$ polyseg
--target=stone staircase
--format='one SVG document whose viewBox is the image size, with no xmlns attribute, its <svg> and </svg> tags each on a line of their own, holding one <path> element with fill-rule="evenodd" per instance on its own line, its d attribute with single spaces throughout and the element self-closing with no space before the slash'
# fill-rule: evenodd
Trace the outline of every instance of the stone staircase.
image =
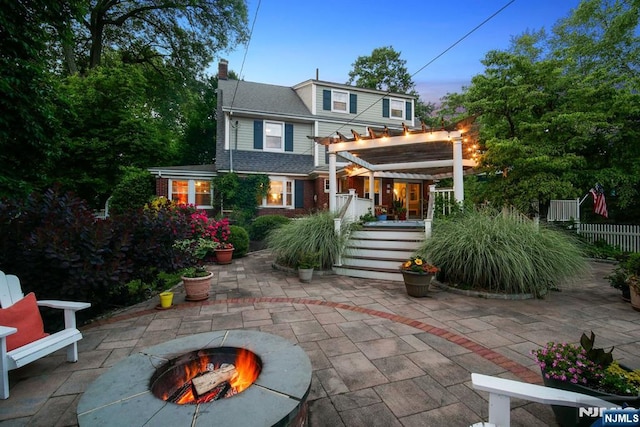
<svg viewBox="0 0 640 427">
<path fill-rule="evenodd" d="M 399 270 L 400 265 L 412 255 L 425 239 L 425 231 L 424 226 L 414 222 L 406 224 L 389 222 L 378 225 L 374 223 L 364 226 L 362 230 L 353 231 L 342 256 L 342 265 L 333 267 L 336 274 L 355 277 L 395 281 L 403 281 L 402 275 Z"/>
</svg>

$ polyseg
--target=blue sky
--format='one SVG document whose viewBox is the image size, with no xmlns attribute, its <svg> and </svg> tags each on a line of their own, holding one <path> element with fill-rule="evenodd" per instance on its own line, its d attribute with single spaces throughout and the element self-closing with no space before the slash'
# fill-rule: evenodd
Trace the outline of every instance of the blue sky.
<svg viewBox="0 0 640 427">
<path fill-rule="evenodd" d="M 508 48 L 512 38 L 528 30 L 550 29 L 558 20 L 565 17 L 579 4 L 579 0 L 517 0 L 455 47 L 420 72 L 422 67 L 444 51 L 464 35 L 507 4 L 510 0 L 476 0 L 438 1 L 398 0 L 394 2 L 377 0 L 340 1 L 334 0 L 261 0 L 257 14 L 258 0 L 248 0 L 250 26 L 254 25 L 252 38 L 247 51 L 244 46 L 238 46 L 235 51 L 222 53 L 220 57 L 229 59 L 229 68 L 249 81 L 289 86 L 314 78 L 318 68 L 320 79 L 340 83 L 346 82 L 353 63 L 359 56 L 368 56 L 376 47 L 391 46 L 401 54 L 423 100 L 435 102 L 447 92 L 459 92 L 464 85 L 468 85 L 473 76 L 483 72 L 483 66 L 480 62 L 489 50 Z M 215 64 L 213 74 L 218 70 Z"/>
</svg>

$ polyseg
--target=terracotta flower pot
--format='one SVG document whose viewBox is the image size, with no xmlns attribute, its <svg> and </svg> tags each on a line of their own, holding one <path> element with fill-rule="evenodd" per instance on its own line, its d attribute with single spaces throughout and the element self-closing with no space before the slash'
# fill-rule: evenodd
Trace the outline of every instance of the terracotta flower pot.
<svg viewBox="0 0 640 427">
<path fill-rule="evenodd" d="M 639 286 L 637 283 L 629 286 L 630 292 L 630 300 L 632 308 L 637 311 L 640 311 L 640 291 Z"/>
<path fill-rule="evenodd" d="M 182 277 L 184 287 L 186 295 L 185 299 L 189 301 L 199 301 L 207 299 L 209 297 L 209 293 L 211 286 L 213 274 L 211 271 L 207 276 L 190 278 L 191 277 Z"/>
<path fill-rule="evenodd" d="M 216 263 L 219 264 L 229 264 L 232 262 L 232 258 L 234 249 L 232 248 L 230 249 L 215 249 Z"/>
<path fill-rule="evenodd" d="M 429 290 L 432 279 L 433 281 L 434 274 L 427 274 L 410 271 L 401 270 L 402 273 L 407 293 L 409 296 L 418 297 L 424 297 L 428 295 Z"/>
</svg>

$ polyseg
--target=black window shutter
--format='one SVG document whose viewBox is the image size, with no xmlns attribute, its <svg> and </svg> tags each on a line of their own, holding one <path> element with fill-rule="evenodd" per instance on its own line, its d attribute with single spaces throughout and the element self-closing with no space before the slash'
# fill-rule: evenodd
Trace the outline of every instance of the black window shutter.
<svg viewBox="0 0 640 427">
<path fill-rule="evenodd" d="M 289 123 L 285 124 L 285 140 L 284 147 L 285 151 L 292 152 L 293 152 L 294 146 L 293 128 L 293 124 L 287 124 Z"/>
<path fill-rule="evenodd" d="M 406 102 L 405 115 L 406 113 L 406 120 L 412 120 L 412 103 L 410 102 Z"/>
<path fill-rule="evenodd" d="M 255 120 L 254 123 L 254 149 L 257 149 L 262 150 L 263 148 L 263 121 L 259 120 Z"/>
<path fill-rule="evenodd" d="M 297 208 L 304 208 L 304 183 L 306 183 L 302 180 L 295 180 L 294 191 L 295 204 L 294 207 Z"/>
<path fill-rule="evenodd" d="M 331 91 L 329 90 L 323 90 L 323 110 L 331 110 Z"/>
<path fill-rule="evenodd" d="M 329 157 L 328 146 L 324 146 L 325 150 L 325 164 L 329 165 Z"/>
<path fill-rule="evenodd" d="M 357 114 L 357 95 L 355 94 L 350 94 L 350 111 L 348 111 L 352 114 Z"/>
<path fill-rule="evenodd" d="M 386 98 L 382 100 L 382 116 L 388 118 L 389 116 L 390 103 L 389 99 L 386 99 Z"/>
</svg>

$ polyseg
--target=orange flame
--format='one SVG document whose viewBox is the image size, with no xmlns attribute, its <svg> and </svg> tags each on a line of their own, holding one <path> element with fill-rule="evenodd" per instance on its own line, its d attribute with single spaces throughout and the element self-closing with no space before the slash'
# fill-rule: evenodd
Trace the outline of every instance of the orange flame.
<svg viewBox="0 0 640 427">
<path fill-rule="evenodd" d="M 237 373 L 229 382 L 232 391 L 230 393 L 235 394 L 239 393 L 248 388 L 257 378 L 260 372 L 260 367 L 253 353 L 245 349 L 238 349 L 234 363 Z M 202 357 L 184 366 L 186 382 L 190 382 L 195 377 L 206 370 L 207 364 L 211 362 L 208 357 Z M 197 398 L 190 387 L 175 403 L 180 404 L 201 403 L 209 400 L 205 397 Z M 219 369 L 220 365 L 216 364 L 215 369 Z M 168 395 L 165 395 L 164 400 L 168 399 Z"/>
<path fill-rule="evenodd" d="M 230 385 L 237 390 L 238 394 L 250 386 L 258 377 L 260 370 L 253 353 L 243 348 L 239 349 L 236 357 L 235 366 L 238 374 L 230 381 Z"/>
</svg>

